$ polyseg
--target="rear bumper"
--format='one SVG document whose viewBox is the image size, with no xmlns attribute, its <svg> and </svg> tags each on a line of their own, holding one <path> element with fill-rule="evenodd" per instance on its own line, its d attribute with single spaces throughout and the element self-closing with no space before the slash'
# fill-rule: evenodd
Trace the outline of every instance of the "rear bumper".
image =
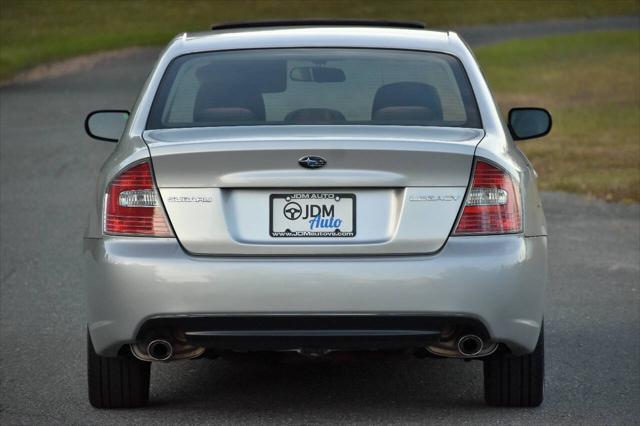
<svg viewBox="0 0 640 426">
<path fill-rule="evenodd" d="M 451 238 L 440 253 L 426 256 L 382 256 L 334 258 L 324 257 L 294 257 L 230 258 L 196 257 L 186 254 L 174 239 L 112 237 L 85 240 L 90 333 L 96 351 L 101 355 L 114 356 L 122 345 L 134 342 L 142 328 L 155 319 L 180 321 L 200 317 L 255 317 L 279 315 L 298 323 L 300 317 L 311 316 L 336 317 L 351 315 L 366 318 L 418 316 L 432 318 L 468 319 L 481 324 L 492 340 L 507 344 L 514 353 L 530 353 L 535 347 L 542 322 L 544 289 L 546 281 L 546 237 L 524 237 L 516 235 Z"/>
<path fill-rule="evenodd" d="M 158 317 L 145 321 L 137 335 L 137 342 L 148 341 L 149 336 L 168 335 L 167 331 L 179 332 L 184 342 L 193 347 L 203 347 L 215 350 L 285 350 L 308 349 L 357 350 L 394 349 L 423 347 L 428 343 L 435 343 L 440 337 L 443 329 L 454 325 L 467 333 L 473 333 L 487 340 L 488 334 L 483 324 L 477 320 L 466 318 L 439 317 L 428 315 L 404 314 L 392 314 L 272 314 L 268 315 L 226 314 L 219 315 Z"/>
</svg>

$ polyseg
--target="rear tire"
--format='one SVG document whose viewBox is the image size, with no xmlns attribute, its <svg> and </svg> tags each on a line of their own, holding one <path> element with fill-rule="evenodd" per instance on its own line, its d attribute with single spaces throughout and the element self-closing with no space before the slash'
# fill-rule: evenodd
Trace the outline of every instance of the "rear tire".
<svg viewBox="0 0 640 426">
<path fill-rule="evenodd" d="M 522 407 L 537 407 L 543 402 L 544 373 L 544 330 L 541 329 L 539 339 L 533 353 L 521 356 L 512 355 L 502 348 L 497 351 L 491 356 L 484 360 L 484 384 L 485 400 L 488 405 L 495 406 Z"/>
<path fill-rule="evenodd" d="M 135 358 L 128 352 L 126 356 L 110 358 L 98 355 L 95 351 L 89 335 L 87 333 L 87 345 L 88 357 L 87 361 L 88 373 L 88 384 L 89 400 L 92 406 L 98 408 L 130 408 L 143 406 L 147 404 L 149 395 L 150 371 L 150 363 L 141 361 Z"/>
</svg>

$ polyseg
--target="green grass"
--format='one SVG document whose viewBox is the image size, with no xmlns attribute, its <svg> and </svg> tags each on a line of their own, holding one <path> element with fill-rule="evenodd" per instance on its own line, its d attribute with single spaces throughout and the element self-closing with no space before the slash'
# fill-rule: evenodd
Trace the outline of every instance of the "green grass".
<svg viewBox="0 0 640 426">
<path fill-rule="evenodd" d="M 540 175 L 540 185 L 543 190 L 557 190 L 581 193 L 609 200 L 640 201 L 640 31 L 621 31 L 617 32 L 585 33 L 573 35 L 514 41 L 477 49 L 476 53 L 499 104 L 505 114 L 512 106 L 543 106 L 550 110 L 554 119 L 552 134 L 542 139 L 520 142 L 519 146 L 529 156 Z"/>
<path fill-rule="evenodd" d="M 262 0 L 208 1 L 148 0 L 0 0 L 0 79 L 5 79 L 26 68 L 46 62 L 86 53 L 129 46 L 158 45 L 165 43 L 176 34 L 184 31 L 205 30 L 214 22 L 255 19 L 321 17 L 348 17 L 420 20 L 435 28 L 448 28 L 454 26 L 558 18 L 632 14 L 640 14 L 640 0 L 464 0 L 455 1 L 435 0 L 404 1 L 382 0 L 324 0 L 320 1 Z"/>
</svg>

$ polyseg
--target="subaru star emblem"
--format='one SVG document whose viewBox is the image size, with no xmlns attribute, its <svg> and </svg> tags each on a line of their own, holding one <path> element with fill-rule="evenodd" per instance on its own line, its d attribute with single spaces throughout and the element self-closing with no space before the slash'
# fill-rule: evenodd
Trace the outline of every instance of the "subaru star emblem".
<svg viewBox="0 0 640 426">
<path fill-rule="evenodd" d="M 311 169 L 316 169 L 325 166 L 327 162 L 324 158 L 317 156 L 311 156 L 307 155 L 299 159 L 298 162 L 300 166 Z"/>
</svg>

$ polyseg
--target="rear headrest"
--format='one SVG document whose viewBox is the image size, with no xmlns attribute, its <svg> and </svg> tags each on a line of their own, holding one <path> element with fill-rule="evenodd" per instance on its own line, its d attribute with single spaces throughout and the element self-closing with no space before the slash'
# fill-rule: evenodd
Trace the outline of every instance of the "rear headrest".
<svg viewBox="0 0 640 426">
<path fill-rule="evenodd" d="M 345 122 L 346 120 L 343 114 L 336 110 L 324 108 L 306 108 L 300 109 L 291 112 L 286 116 L 284 121 L 289 123 L 304 124 L 319 124 L 338 123 Z"/>
<path fill-rule="evenodd" d="M 395 110 L 380 114 L 380 110 L 392 107 L 401 107 L 405 108 L 404 112 L 412 117 L 421 116 L 421 121 L 442 121 L 443 115 L 441 101 L 437 91 L 433 86 L 424 83 L 412 82 L 400 82 L 384 85 L 378 89 L 374 98 L 372 110 L 372 120 L 389 120 L 388 114 L 394 114 L 397 116 L 392 120 L 404 120 L 415 121 L 415 118 L 400 118 L 401 110 Z M 421 107 L 422 111 L 415 109 L 405 109 L 408 107 Z"/>
<path fill-rule="evenodd" d="M 253 121 L 265 121 L 265 107 L 262 95 L 255 86 L 248 84 L 227 84 L 216 82 L 205 82 L 201 87 L 196 97 L 194 109 L 194 122 L 220 121 L 224 120 L 211 120 L 211 110 L 229 110 L 225 112 L 233 116 L 233 109 L 241 109 L 248 110 L 253 116 Z M 234 111 L 242 116 L 246 116 L 246 113 Z M 214 114 L 226 113 L 222 111 L 214 111 Z"/>
</svg>

